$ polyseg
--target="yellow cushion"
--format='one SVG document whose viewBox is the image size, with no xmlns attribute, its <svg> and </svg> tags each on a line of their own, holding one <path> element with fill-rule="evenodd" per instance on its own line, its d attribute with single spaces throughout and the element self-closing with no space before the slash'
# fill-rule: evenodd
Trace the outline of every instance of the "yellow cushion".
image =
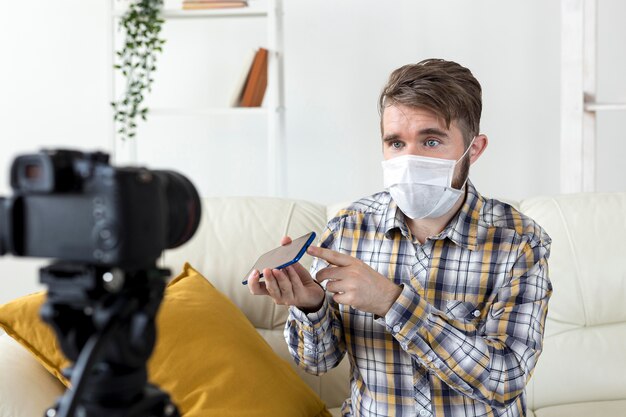
<svg viewBox="0 0 626 417">
<path fill-rule="evenodd" d="M 148 362 L 149 380 L 169 393 L 183 415 L 188 417 L 227 416 L 307 416 L 330 417 L 325 405 L 291 368 L 289 364 L 277 356 L 238 308 L 189 265 L 185 264 L 183 272 L 168 285 L 157 319 L 158 338 L 153 355 Z M 61 374 L 61 369 L 70 364 L 60 352 L 53 333 L 39 318 L 38 312 L 45 299 L 43 292 L 18 299 L 0 307 L 0 325 L 11 336 L 31 352 L 43 366 L 67 386 L 68 382 Z"/>
</svg>

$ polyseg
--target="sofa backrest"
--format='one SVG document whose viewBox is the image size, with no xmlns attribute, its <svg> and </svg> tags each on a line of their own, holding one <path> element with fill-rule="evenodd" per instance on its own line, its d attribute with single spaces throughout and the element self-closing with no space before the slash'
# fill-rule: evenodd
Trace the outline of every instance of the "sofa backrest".
<svg viewBox="0 0 626 417">
<path fill-rule="evenodd" d="M 162 259 L 162 265 L 171 269 L 174 277 L 181 269 L 186 260 L 240 308 L 274 350 L 291 365 L 307 384 L 319 395 L 329 408 L 339 407 L 349 395 L 349 367 L 347 359 L 336 369 L 320 377 L 308 374 L 297 367 L 288 352 L 283 332 L 288 313 L 287 307 L 275 305 L 269 297 L 253 296 L 241 282 L 259 255 L 279 245 L 282 237 L 286 235 L 295 238 L 314 230 L 320 236 L 327 222 L 327 210 L 325 206 L 303 201 L 274 198 L 211 198 L 203 199 L 202 220 L 196 235 L 186 244 L 177 249 L 166 251 Z M 305 255 L 300 262 L 308 269 L 312 261 L 311 256 Z"/>
<path fill-rule="evenodd" d="M 554 290 L 550 303 L 544 337 L 544 349 L 527 390 L 529 395 L 528 405 L 533 410 L 547 406 L 579 402 L 626 399 L 626 252 L 626 193 L 582 193 L 554 197 L 538 197 L 521 201 L 520 209 L 542 225 L 552 239 L 551 255 L 549 261 L 549 274 Z"/>
</svg>

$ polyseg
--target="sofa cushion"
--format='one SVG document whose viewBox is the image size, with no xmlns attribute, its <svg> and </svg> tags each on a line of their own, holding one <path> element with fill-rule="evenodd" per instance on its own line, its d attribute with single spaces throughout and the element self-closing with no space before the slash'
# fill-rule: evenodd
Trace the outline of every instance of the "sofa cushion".
<svg viewBox="0 0 626 417">
<path fill-rule="evenodd" d="M 148 362 L 149 379 L 170 394 L 184 416 L 192 417 L 199 416 L 330 416 L 323 403 L 307 385 L 294 373 L 289 364 L 277 357 L 240 310 L 187 263 L 183 272 L 168 285 L 162 305 L 157 317 L 158 338 L 153 355 Z M 68 363 L 58 351 L 56 340 L 51 330 L 39 320 L 38 311 L 46 295 L 39 293 L 0 306 L 0 324 L 8 334 L 30 351 L 45 367 L 67 385 L 60 371 Z"/>
<path fill-rule="evenodd" d="M 44 416 L 43 411 L 52 405 L 57 397 L 63 393 L 64 386 L 40 365 L 28 351 L 6 334 L 1 334 L 0 339 L 0 417 L 23 417 Z"/>
<path fill-rule="evenodd" d="M 614 401 L 601 401 L 578 403 L 569 404 L 557 406 L 546 407 L 535 411 L 535 417 L 560 417 L 564 416 L 571 417 L 588 417 L 592 416 L 613 417 L 624 416 L 626 408 L 626 400 L 616 400 Z"/>
<path fill-rule="evenodd" d="M 543 351 L 527 389 L 529 407 L 537 411 L 564 404 L 626 399 L 626 309 L 623 304 L 626 297 L 626 264 L 624 260 L 624 236 L 626 232 L 626 193 L 578 193 L 550 197 L 536 197 L 524 200 L 521 205 L 522 211 L 540 224 L 552 238 L 549 272 L 554 292 L 549 304 L 544 336 Z M 596 413 L 608 416 L 612 414 Z"/>
</svg>

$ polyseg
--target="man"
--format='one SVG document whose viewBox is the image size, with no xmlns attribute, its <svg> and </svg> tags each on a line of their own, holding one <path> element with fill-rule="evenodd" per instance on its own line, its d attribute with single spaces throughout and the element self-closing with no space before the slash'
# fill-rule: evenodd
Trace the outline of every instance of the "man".
<svg viewBox="0 0 626 417">
<path fill-rule="evenodd" d="M 311 247 L 307 252 L 316 258 L 309 274 L 300 264 L 281 270 L 264 270 L 265 283 L 260 283 L 258 270 L 249 277 L 251 293 L 269 295 L 278 304 L 291 305 L 285 333 L 289 349 L 297 364 L 309 372 L 320 375 L 337 365 L 347 352 L 351 366 L 351 397 L 343 404 L 342 416 L 524 416 L 526 412 L 525 388 L 541 352 L 548 301 L 552 292 L 547 266 L 551 239 L 540 226 L 505 203 L 482 197 L 468 179 L 469 168 L 487 148 L 488 138 L 479 132 L 481 109 L 481 87 L 469 70 L 454 62 L 432 59 L 394 70 L 380 97 L 384 184 L 386 191 L 361 199 L 340 212 L 329 222 L 319 247 Z"/>
</svg>

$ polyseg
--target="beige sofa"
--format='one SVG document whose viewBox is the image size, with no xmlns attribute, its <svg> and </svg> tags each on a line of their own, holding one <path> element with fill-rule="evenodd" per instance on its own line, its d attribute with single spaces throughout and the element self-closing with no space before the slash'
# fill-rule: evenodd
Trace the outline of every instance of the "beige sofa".
<svg viewBox="0 0 626 417">
<path fill-rule="evenodd" d="M 626 416 L 626 193 L 582 194 L 532 198 L 513 204 L 540 223 L 553 238 L 550 272 L 554 293 L 549 309 L 543 353 L 528 387 L 529 416 L 545 417 L 560 416 L 594 416 L 611 417 Z M 312 230 L 321 232 L 327 220 L 339 207 L 329 207 L 308 202 L 267 198 L 218 198 L 204 200 L 202 225 L 193 240 L 182 248 L 166 252 L 162 263 L 178 273 L 184 261 L 188 261 L 237 304 L 277 353 L 291 363 L 283 337 L 283 329 L 287 314 L 286 308 L 274 305 L 268 298 L 252 296 L 241 283 L 242 277 L 259 254 L 276 246 L 283 235 L 298 236 Z M 0 339 L 0 417 L 36 416 L 62 392 L 61 387 L 19 346 L 4 334 Z M 297 370 L 299 374 L 320 396 L 335 415 L 339 415 L 339 408 L 349 392 L 349 362 L 345 359 L 338 368 L 323 376 L 316 377 Z M 310 265 L 311 257 L 305 256 L 302 264 Z"/>
</svg>

